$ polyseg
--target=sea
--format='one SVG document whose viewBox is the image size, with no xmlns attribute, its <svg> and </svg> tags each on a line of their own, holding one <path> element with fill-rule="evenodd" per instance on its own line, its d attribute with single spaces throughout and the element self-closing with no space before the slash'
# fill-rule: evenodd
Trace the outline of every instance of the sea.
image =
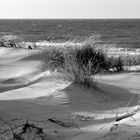
<svg viewBox="0 0 140 140">
<path fill-rule="evenodd" d="M 1 19 L 0 22 L 0 36 L 11 36 L 20 38 L 22 41 L 29 42 L 45 42 L 43 41 L 52 42 L 63 42 L 77 38 L 87 38 L 96 34 L 99 35 L 102 41 L 107 42 L 114 44 L 116 44 L 117 47 L 122 48 L 140 48 L 140 19 Z"/>
</svg>

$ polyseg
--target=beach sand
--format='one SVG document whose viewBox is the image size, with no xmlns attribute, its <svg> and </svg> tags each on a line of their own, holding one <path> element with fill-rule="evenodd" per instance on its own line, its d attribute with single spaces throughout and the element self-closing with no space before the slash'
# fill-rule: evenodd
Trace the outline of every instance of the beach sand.
<svg viewBox="0 0 140 140">
<path fill-rule="evenodd" d="M 140 115 L 138 106 L 140 90 L 139 82 L 140 80 L 140 73 L 138 72 L 121 73 L 115 74 L 97 75 L 93 77 L 97 85 L 97 89 L 88 89 L 77 84 L 67 81 L 61 73 L 56 72 L 44 71 L 42 68 L 44 64 L 43 59 L 45 52 L 37 50 L 28 50 L 9 48 L 0 48 L 0 139 L 4 138 L 10 140 L 12 136 L 11 125 L 18 134 L 21 130 L 21 124 L 25 124 L 27 121 L 31 124 L 33 124 L 39 128 L 42 128 L 43 132 L 51 138 L 49 139 L 58 140 L 129 140 L 140 140 L 140 134 L 139 130 L 140 126 Z M 128 117 L 119 121 L 115 121 L 116 117 L 133 112 L 136 110 L 138 111 L 132 117 Z"/>
</svg>

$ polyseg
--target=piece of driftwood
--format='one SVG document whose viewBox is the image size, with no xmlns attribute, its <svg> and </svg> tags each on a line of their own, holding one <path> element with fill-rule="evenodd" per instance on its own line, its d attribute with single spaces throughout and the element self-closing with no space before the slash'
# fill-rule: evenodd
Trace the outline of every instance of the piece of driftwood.
<svg viewBox="0 0 140 140">
<path fill-rule="evenodd" d="M 126 118 L 131 117 L 136 114 L 136 112 L 132 112 L 132 113 L 125 114 L 121 116 L 115 118 L 117 119 L 115 120 L 116 122 Z"/>
<path fill-rule="evenodd" d="M 50 121 L 50 122 L 58 124 L 64 127 L 70 127 L 74 125 L 74 124 L 69 123 L 65 123 L 61 121 L 55 119 L 49 118 L 48 121 Z"/>
<path fill-rule="evenodd" d="M 132 112 L 128 113 L 118 117 L 117 115 L 115 122 L 116 120 L 116 122 L 126 118 L 131 117 L 136 114 L 136 113 L 140 111 L 140 102 L 138 102 L 138 104 L 137 109 Z M 133 99 L 135 95 L 134 95 L 130 98 L 132 99 L 128 102 L 127 107 L 129 106 Z"/>
<path fill-rule="evenodd" d="M 74 123 L 67 122 L 63 122 L 56 119 L 49 118 L 49 119 L 47 120 L 51 122 L 59 125 L 66 128 L 73 127 L 75 127 L 79 129 L 79 131 L 82 131 L 79 126 Z"/>
</svg>

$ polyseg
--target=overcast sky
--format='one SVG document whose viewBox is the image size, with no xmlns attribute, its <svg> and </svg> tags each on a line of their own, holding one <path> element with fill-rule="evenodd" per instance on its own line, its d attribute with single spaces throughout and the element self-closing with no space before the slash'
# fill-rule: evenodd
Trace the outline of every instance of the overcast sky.
<svg viewBox="0 0 140 140">
<path fill-rule="evenodd" d="M 0 0 L 0 18 L 140 18 L 140 0 Z"/>
</svg>

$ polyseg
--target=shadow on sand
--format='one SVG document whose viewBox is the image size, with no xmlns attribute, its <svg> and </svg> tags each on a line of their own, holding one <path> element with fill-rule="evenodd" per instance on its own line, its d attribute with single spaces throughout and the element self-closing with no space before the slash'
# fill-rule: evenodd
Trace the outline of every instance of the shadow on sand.
<svg viewBox="0 0 140 140">
<path fill-rule="evenodd" d="M 70 107 L 71 107 L 76 111 L 92 111 L 107 110 L 111 110 L 119 108 L 128 107 L 132 107 L 138 104 L 138 100 L 139 94 L 135 94 L 124 88 L 118 87 L 113 85 L 105 84 L 98 84 L 98 89 L 89 89 L 85 88 L 82 86 L 75 83 L 73 83 L 71 84 L 63 90 L 61 91 L 66 93 L 67 94 L 69 102 Z M 132 101 L 129 100 L 133 99 L 132 100 Z"/>
</svg>

